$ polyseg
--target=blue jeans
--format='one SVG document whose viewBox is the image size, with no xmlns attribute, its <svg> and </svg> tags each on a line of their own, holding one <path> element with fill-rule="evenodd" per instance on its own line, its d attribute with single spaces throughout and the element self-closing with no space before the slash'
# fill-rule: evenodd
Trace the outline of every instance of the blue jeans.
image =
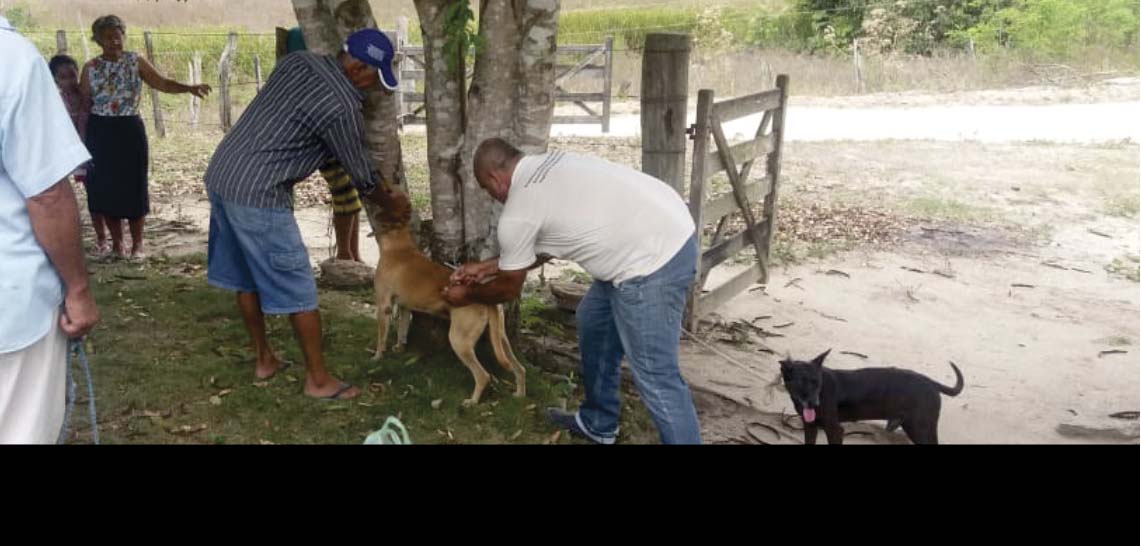
<svg viewBox="0 0 1141 546">
<path fill-rule="evenodd" d="M 700 429 L 691 393 L 680 372 L 678 360 L 679 341 L 687 293 L 695 277 L 698 248 L 695 234 L 668 263 L 650 275 L 627 280 L 616 286 L 611 282 L 595 281 L 577 308 L 578 330 L 586 398 L 576 416 L 580 426 L 597 440 L 610 440 L 617 436 L 620 411 L 620 367 L 623 356 L 627 358 L 640 394 L 658 429 L 663 444 L 701 444 Z"/>
<path fill-rule="evenodd" d="M 220 196 L 212 193 L 208 249 L 208 283 L 217 287 L 238 292 L 258 293 L 263 314 L 291 314 L 318 310 L 318 294 L 307 251 L 292 211 L 285 209 L 254 208 L 242 206 L 222 200 Z"/>
</svg>

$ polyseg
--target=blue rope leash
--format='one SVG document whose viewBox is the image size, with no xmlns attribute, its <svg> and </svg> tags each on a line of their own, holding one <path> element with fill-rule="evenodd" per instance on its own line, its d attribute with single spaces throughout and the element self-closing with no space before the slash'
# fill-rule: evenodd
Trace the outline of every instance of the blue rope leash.
<svg viewBox="0 0 1141 546">
<path fill-rule="evenodd" d="M 92 429 L 94 444 L 99 445 L 99 438 L 96 407 L 94 390 L 89 361 L 85 352 L 83 338 L 69 341 L 69 350 L 65 361 L 66 375 L 66 380 L 68 387 L 65 414 L 59 437 L 56 442 L 60 444 L 65 443 L 70 431 L 70 421 L 73 411 L 76 398 L 75 394 L 76 386 L 71 367 L 71 355 L 75 353 L 85 373 L 88 389 L 88 401 L 90 422 Z"/>
</svg>

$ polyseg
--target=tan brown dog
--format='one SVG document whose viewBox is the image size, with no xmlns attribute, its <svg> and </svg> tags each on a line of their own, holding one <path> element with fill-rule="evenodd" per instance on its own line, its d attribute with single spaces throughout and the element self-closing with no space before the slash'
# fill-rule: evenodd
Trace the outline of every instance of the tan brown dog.
<svg viewBox="0 0 1141 546">
<path fill-rule="evenodd" d="M 398 308 L 397 343 L 393 351 L 401 351 L 406 343 L 412 310 L 450 319 L 449 339 L 452 349 L 473 375 L 475 386 L 470 398 L 464 401 L 465 406 L 478 403 L 491 377 L 476 358 L 475 346 L 486 327 L 490 326 L 490 338 L 497 361 L 515 376 L 515 396 L 522 397 L 526 394 L 525 371 L 514 355 L 505 332 L 505 324 L 502 307 L 478 304 L 452 308 L 441 296 L 443 288 L 449 285 L 450 269 L 432 261 L 422 254 L 413 241 L 410 232 L 411 205 L 406 195 L 381 185 L 376 191 L 381 193 L 381 210 L 376 214 L 381 228 L 376 236 L 380 249 L 380 259 L 374 280 L 377 307 L 378 339 L 374 360 L 379 360 L 385 351 L 394 297 Z"/>
</svg>

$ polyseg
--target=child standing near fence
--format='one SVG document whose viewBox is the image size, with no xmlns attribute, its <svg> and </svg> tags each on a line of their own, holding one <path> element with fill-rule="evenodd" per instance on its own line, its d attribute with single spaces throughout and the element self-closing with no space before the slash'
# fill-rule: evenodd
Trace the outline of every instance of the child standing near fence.
<svg viewBox="0 0 1141 546">
<path fill-rule="evenodd" d="M 71 57 L 67 55 L 56 55 L 49 60 L 49 69 L 54 79 L 63 101 L 81 139 L 85 140 L 86 126 L 89 114 L 89 106 L 84 104 L 79 85 L 79 74 L 77 62 Z M 106 228 L 103 215 L 91 212 L 92 223 L 96 234 L 96 255 L 106 254 L 109 250 Z M 72 173 L 75 182 L 86 184 L 86 164 Z"/>
</svg>

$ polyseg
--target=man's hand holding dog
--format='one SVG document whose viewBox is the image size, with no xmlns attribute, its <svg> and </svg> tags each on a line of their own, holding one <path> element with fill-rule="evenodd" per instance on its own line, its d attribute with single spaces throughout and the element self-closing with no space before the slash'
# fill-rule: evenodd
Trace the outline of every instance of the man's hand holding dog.
<svg viewBox="0 0 1141 546">
<path fill-rule="evenodd" d="M 442 295 L 443 299 L 450 305 L 454 307 L 460 307 L 468 305 L 472 303 L 468 298 L 469 287 L 465 284 L 454 284 L 444 288 Z"/>
<path fill-rule="evenodd" d="M 450 278 L 450 282 L 454 285 L 460 284 L 464 285 L 481 282 L 498 271 L 498 259 L 494 258 L 483 262 L 478 262 L 463 264 L 454 271 Z"/>
</svg>

